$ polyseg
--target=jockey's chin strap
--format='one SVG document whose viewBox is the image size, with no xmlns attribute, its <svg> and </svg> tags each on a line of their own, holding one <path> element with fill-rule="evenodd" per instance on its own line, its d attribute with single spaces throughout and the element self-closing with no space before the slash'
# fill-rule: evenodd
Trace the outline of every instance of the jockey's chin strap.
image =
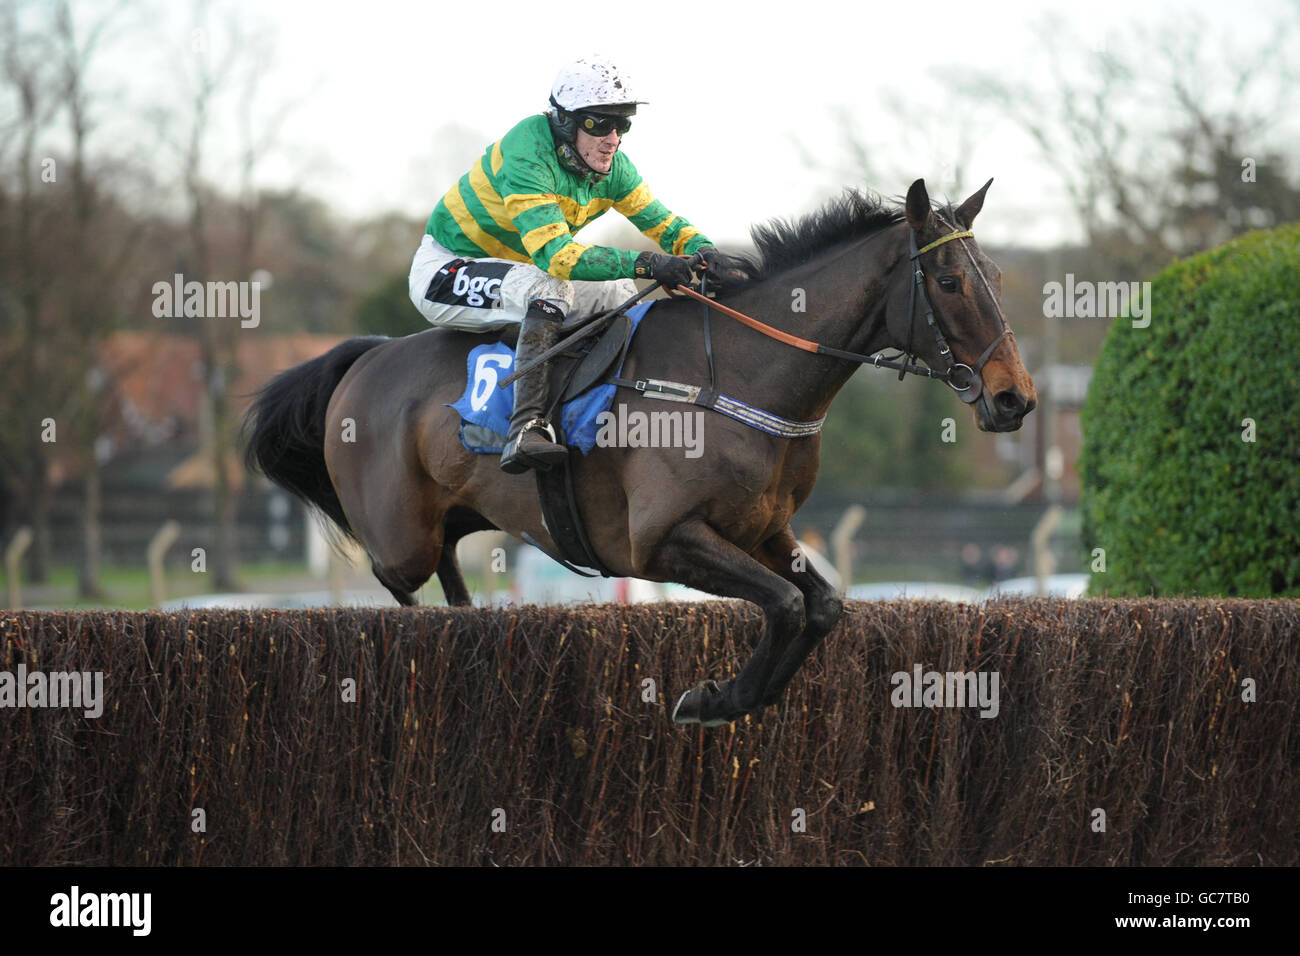
<svg viewBox="0 0 1300 956">
<path fill-rule="evenodd" d="M 1014 335 L 998 305 L 1003 330 L 988 346 L 973 367 L 953 360 L 950 348 L 935 317 L 924 286 L 924 274 L 919 261 L 920 256 L 949 241 L 973 238 L 973 232 L 955 230 L 918 249 L 915 230 L 909 230 L 910 252 L 909 260 L 913 263 L 914 280 L 909 293 L 909 338 L 906 352 L 887 359 L 880 354 L 869 355 L 847 351 L 814 342 L 777 329 L 683 286 L 668 290 L 671 294 L 685 294 L 773 339 L 802 350 L 880 368 L 898 369 L 900 380 L 909 373 L 941 380 L 953 388 L 964 403 L 971 404 L 978 400 L 983 389 L 982 370 L 1003 339 Z M 926 323 L 933 333 L 941 356 L 948 366 L 942 373 L 914 363 L 915 306 L 918 295 L 924 306 Z M 970 252 L 966 248 L 977 273 L 996 306 L 997 300 Z"/>
</svg>

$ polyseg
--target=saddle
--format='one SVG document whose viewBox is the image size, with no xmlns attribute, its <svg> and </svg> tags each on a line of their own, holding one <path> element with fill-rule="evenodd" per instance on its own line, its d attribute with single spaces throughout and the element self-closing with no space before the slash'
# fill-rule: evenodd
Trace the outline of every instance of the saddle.
<svg viewBox="0 0 1300 956">
<path fill-rule="evenodd" d="M 548 364 L 549 400 L 543 413 L 555 431 L 557 442 L 569 450 L 567 460 L 545 472 L 534 471 L 545 527 L 557 546 L 551 549 L 525 533 L 524 539 L 572 571 L 589 576 L 613 576 L 595 554 L 584 528 L 573 483 L 573 464 L 596 445 L 601 415 L 613 400 L 629 345 L 640 320 L 652 303 L 641 303 L 628 311 L 597 319 L 594 328 L 582 319 L 572 324 L 583 332 L 559 343 Z M 499 370 L 513 365 L 504 353 L 518 342 L 518 325 L 504 328 L 495 340 L 469 353 L 467 389 L 460 401 L 451 405 L 461 416 L 459 432 L 463 446 L 478 454 L 501 454 L 511 412 L 507 393 L 498 391 Z M 593 572 L 583 571 L 578 565 L 598 569 Z"/>
<path fill-rule="evenodd" d="M 570 401 L 598 383 L 624 354 L 629 343 L 633 325 L 626 312 L 618 314 L 609 320 L 604 330 L 581 340 L 551 359 L 548 371 L 550 403 L 546 417 L 550 420 L 560 404 Z M 501 343 L 515 349 L 521 325 L 513 324 L 504 328 L 498 338 Z"/>
<path fill-rule="evenodd" d="M 573 478 L 573 463 L 582 453 L 567 441 L 562 416 L 558 414 L 560 406 L 621 370 L 634 328 L 631 318 L 623 311 L 611 318 L 605 329 L 578 342 L 573 349 L 563 351 L 550 362 L 550 401 L 545 416 L 555 430 L 557 443 L 566 446 L 569 459 L 544 472 L 536 471 L 535 475 L 544 523 L 559 550 L 559 555 L 533 539 L 528 542 L 573 572 L 591 577 L 613 575 L 597 556 L 588 536 L 577 499 Z M 580 565 L 596 570 L 586 572 Z"/>
</svg>

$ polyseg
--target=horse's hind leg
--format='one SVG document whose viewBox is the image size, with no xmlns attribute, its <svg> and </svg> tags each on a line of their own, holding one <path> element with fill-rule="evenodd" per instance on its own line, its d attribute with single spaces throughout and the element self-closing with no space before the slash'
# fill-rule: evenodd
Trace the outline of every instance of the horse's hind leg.
<svg viewBox="0 0 1300 956">
<path fill-rule="evenodd" d="M 444 535 L 441 541 L 436 568 L 436 572 L 447 603 L 453 606 L 468 606 L 473 603 L 461 571 L 456 552 L 456 540 Z M 423 570 L 427 565 L 427 557 L 423 555 L 415 562 L 421 570 L 412 573 L 399 567 L 381 566 L 372 560 L 372 572 L 393 595 L 398 602 L 406 606 L 418 605 L 415 594 L 431 575 Z"/>
<path fill-rule="evenodd" d="M 444 542 L 440 559 L 437 568 L 437 576 L 449 606 L 472 606 L 472 600 L 461 571 L 456 550 L 456 540 L 447 537 Z"/>
<path fill-rule="evenodd" d="M 371 568 L 374 575 L 390 592 L 398 602 L 404 606 L 413 606 L 418 604 L 415 594 L 429 575 L 418 581 L 408 576 L 398 568 L 380 566 L 377 562 L 372 559 Z"/>
<path fill-rule="evenodd" d="M 679 525 L 661 545 L 654 561 L 655 570 L 664 577 L 715 594 L 747 600 L 759 605 L 765 613 L 765 632 L 752 656 L 735 678 L 724 682 L 705 681 L 683 694 L 673 712 L 675 723 L 699 723 L 709 726 L 727 723 L 759 707 L 774 670 L 791 642 L 804 626 L 804 599 L 798 588 L 726 540 L 701 520 Z"/>
<path fill-rule="evenodd" d="M 415 594 L 432 575 L 435 569 L 447 603 L 454 606 L 470 606 L 472 601 L 458 562 L 456 547 L 459 540 L 467 531 L 461 526 L 449 522 L 427 530 L 424 539 L 408 550 L 404 558 L 395 563 L 382 564 L 372 556 L 372 571 L 400 604 L 410 606 L 418 604 Z M 391 548 L 386 549 L 389 555 L 400 553 Z"/>
<path fill-rule="evenodd" d="M 437 566 L 437 575 L 448 604 L 454 606 L 472 606 L 471 595 L 465 583 L 459 564 L 456 547 L 460 539 L 467 535 L 478 531 L 495 530 L 496 526 L 476 512 L 464 507 L 455 507 L 448 512 L 444 519 L 443 535 L 441 553 Z"/>
<path fill-rule="evenodd" d="M 386 517 L 382 530 L 372 530 L 368 524 L 361 535 L 371 559 L 371 569 L 375 576 L 390 592 L 401 605 L 410 606 L 418 604 L 415 595 L 440 565 L 443 548 L 443 527 L 440 519 L 429 523 L 398 513 L 393 509 Z"/>
<path fill-rule="evenodd" d="M 798 543 L 788 524 L 784 531 L 765 542 L 754 555 L 759 561 L 799 588 L 804 597 L 806 620 L 803 630 L 790 644 L 770 677 L 762 699 L 763 706 L 769 706 L 778 702 L 793 677 L 818 645 L 837 624 L 843 613 L 843 603 L 835 589 L 798 550 Z"/>
</svg>

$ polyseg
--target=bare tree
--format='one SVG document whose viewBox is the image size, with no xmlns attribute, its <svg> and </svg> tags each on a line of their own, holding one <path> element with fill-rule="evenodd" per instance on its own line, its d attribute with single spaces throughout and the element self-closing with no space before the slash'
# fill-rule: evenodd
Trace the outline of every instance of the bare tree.
<svg viewBox="0 0 1300 956">
<path fill-rule="evenodd" d="M 187 278 L 203 283 L 212 278 L 212 254 L 207 232 L 207 216 L 213 195 L 203 176 L 203 159 L 216 96 L 230 74 L 233 55 L 213 55 L 208 24 L 208 3 L 198 0 L 188 57 L 188 134 L 182 155 L 182 178 L 188 210 L 187 233 L 189 242 Z M 233 493 L 222 440 L 223 427 L 229 418 L 225 354 L 230 347 L 220 334 L 219 324 L 210 317 L 203 318 L 199 337 L 204 393 L 204 417 L 209 425 L 202 436 L 213 464 L 212 489 L 214 551 L 213 562 L 215 588 L 232 591 L 235 587 L 233 550 L 235 546 Z"/>
<path fill-rule="evenodd" d="M 275 39 L 265 31 L 245 32 L 240 38 L 235 110 L 238 132 L 238 164 L 237 231 L 234 258 L 236 273 L 242 281 L 254 281 L 258 243 L 265 217 L 265 206 L 256 184 L 259 165 L 276 149 L 285 120 L 297 104 L 291 100 L 278 100 L 269 112 L 258 116 L 257 106 L 268 101 L 261 91 L 274 57 Z M 241 328 L 233 323 L 223 323 L 216 327 L 220 347 L 216 356 L 220 364 L 217 375 L 222 388 L 219 401 L 214 402 L 213 429 L 213 461 L 221 493 L 218 508 L 217 568 L 218 580 L 233 583 L 237 555 L 236 526 L 236 500 L 232 486 L 235 474 L 242 474 L 236 450 L 238 431 L 226 388 L 239 378 L 237 335 Z"/>
<path fill-rule="evenodd" d="M 946 77 L 952 96 L 971 103 L 992 103 L 1032 139 L 1044 163 L 1058 175 L 1091 247 L 1115 271 L 1144 274 L 1176 257 L 1210 247 L 1247 228 L 1271 225 L 1300 214 L 1300 192 L 1289 176 L 1278 136 L 1278 119 L 1297 115 L 1297 23 L 1280 21 L 1270 41 L 1259 49 L 1231 49 L 1217 57 L 1208 48 L 1214 34 L 1198 22 L 1183 20 L 1152 33 L 1135 26 L 1108 38 L 1104 47 L 1089 49 L 1061 18 L 1042 20 L 1036 31 L 1038 49 L 1049 83 L 1008 80 L 991 73 L 951 73 Z"/>
<path fill-rule="evenodd" d="M 188 277 L 201 282 L 212 279 L 220 260 L 228 263 L 241 281 L 252 281 L 266 206 L 257 188 L 258 170 L 263 160 L 277 147 L 283 122 L 296 103 L 286 100 L 265 113 L 258 110 L 267 102 L 262 89 L 273 59 L 274 41 L 263 29 L 248 28 L 233 15 L 225 17 L 221 31 L 209 30 L 209 3 L 197 0 L 187 72 L 186 140 L 180 148 L 183 189 L 187 205 Z M 237 546 L 236 515 L 240 466 L 236 450 L 237 430 L 229 392 L 238 375 L 237 344 L 240 324 L 205 317 L 199 336 L 205 403 L 200 453 L 208 459 L 212 482 L 214 587 L 224 590 L 236 589 Z M 207 177 L 208 134 L 220 118 L 232 118 L 237 142 L 238 193 L 234 205 L 234 233 L 225 244 L 215 244 L 210 215 L 221 198 Z M 233 98 L 234 110 L 229 115 L 220 111 L 227 98 Z"/>
<path fill-rule="evenodd" d="M 19 502 L 34 532 L 34 545 L 29 554 L 29 573 L 33 583 L 47 581 L 52 551 L 50 520 L 52 493 L 50 474 L 51 444 L 43 440 L 43 419 L 53 416 L 53 398 L 50 388 L 50 343 L 40 328 L 46 293 L 41 277 L 38 242 L 48 219 L 48 204 L 39 203 L 36 191 L 43 172 L 58 175 L 49 163 L 38 169 L 37 144 L 58 109 L 57 80 L 51 69 L 48 39 L 25 26 L 22 7 L 14 0 L 6 0 L 0 8 L 0 52 L 4 79 L 17 103 L 17 116 L 10 124 L 15 150 L 17 201 L 8 218 L 12 221 L 12 248 L 3 249 L 3 261 L 15 264 L 12 274 L 5 281 L 15 291 L 4 298 L 14 314 L 14 377 L 19 407 L 30 411 L 18 417 L 9 443 L 16 465 Z"/>
<path fill-rule="evenodd" d="M 103 343 L 114 326 L 114 310 L 99 292 L 115 280 L 140 233 L 138 227 L 108 242 L 105 230 L 96 228 L 100 209 L 100 193 L 88 169 L 87 149 L 96 124 L 88 77 L 108 30 L 128 7 L 124 1 L 102 9 L 83 24 L 69 0 L 60 0 L 53 11 L 53 34 L 61 83 L 61 99 L 67 118 L 71 140 L 70 172 L 72 223 L 65 285 L 68 289 L 65 325 L 76 332 L 78 347 L 74 353 L 85 367 L 77 377 L 79 406 L 77 437 L 80 445 L 83 486 L 83 538 L 78 587 L 81 597 L 102 597 L 99 576 L 102 549 L 100 456 L 98 442 L 104 424 L 101 399 L 106 387 L 105 372 L 96 365 Z"/>
</svg>

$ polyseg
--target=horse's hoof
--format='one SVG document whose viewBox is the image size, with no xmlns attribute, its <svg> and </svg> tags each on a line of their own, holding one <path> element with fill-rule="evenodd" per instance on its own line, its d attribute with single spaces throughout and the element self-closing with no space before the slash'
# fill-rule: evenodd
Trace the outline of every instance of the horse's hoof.
<svg viewBox="0 0 1300 956">
<path fill-rule="evenodd" d="M 730 723 L 730 719 L 716 714 L 717 708 L 724 702 L 725 696 L 719 684 L 713 680 L 707 680 L 683 693 L 676 704 L 672 716 L 674 722 L 683 724 L 696 723 L 706 726 L 718 726 Z"/>
</svg>

